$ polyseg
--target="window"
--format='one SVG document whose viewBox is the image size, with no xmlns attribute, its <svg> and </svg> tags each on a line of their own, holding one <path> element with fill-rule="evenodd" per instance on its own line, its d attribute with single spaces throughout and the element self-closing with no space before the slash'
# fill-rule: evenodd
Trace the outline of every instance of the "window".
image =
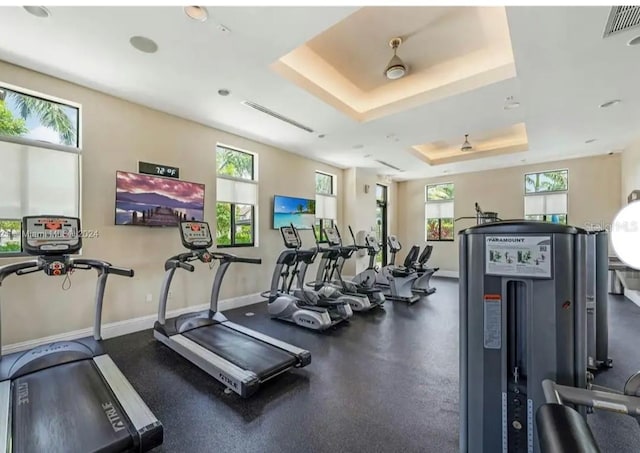
<svg viewBox="0 0 640 453">
<path fill-rule="evenodd" d="M 19 138 L 67 147 L 79 148 L 79 122 L 80 108 L 75 106 L 52 100 L 17 89 L 4 84 L 0 84 L 0 133 L 1 139 Z"/>
<path fill-rule="evenodd" d="M 568 170 L 556 170 L 544 172 L 525 174 L 525 188 L 524 207 L 525 219 L 530 220 L 538 220 L 565 224 L 567 223 L 568 201 Z"/>
<path fill-rule="evenodd" d="M 454 241 L 454 183 L 442 183 L 444 184 L 426 185 L 426 192 L 425 220 L 426 228 L 426 241 Z"/>
<path fill-rule="evenodd" d="M 0 164 L 4 177 L 0 177 L 0 257 L 22 253 L 21 234 L 21 220 L 23 216 L 45 214 L 79 216 L 80 206 L 80 165 L 79 130 L 80 106 L 57 100 L 49 100 L 45 96 L 0 83 Z"/>
<path fill-rule="evenodd" d="M 316 195 L 316 219 L 315 223 L 316 227 L 319 231 L 320 242 L 327 242 L 326 236 L 323 229 L 333 227 L 337 216 L 337 201 L 335 191 L 335 176 L 327 173 L 316 171 L 315 175 Z"/>
<path fill-rule="evenodd" d="M 217 185 L 216 226 L 216 243 L 218 247 L 228 247 L 255 246 L 255 225 L 257 198 L 257 186 L 255 170 L 256 155 L 219 145 L 216 150 Z"/>
</svg>

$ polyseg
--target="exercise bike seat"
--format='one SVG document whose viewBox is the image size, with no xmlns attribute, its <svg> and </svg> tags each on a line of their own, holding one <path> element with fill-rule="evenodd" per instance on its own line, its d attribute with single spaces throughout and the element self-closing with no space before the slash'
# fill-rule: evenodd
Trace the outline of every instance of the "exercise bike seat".
<svg viewBox="0 0 640 453">
<path fill-rule="evenodd" d="M 397 267 L 399 268 L 395 268 L 391 269 L 391 275 L 394 277 L 407 277 L 416 272 L 412 269 L 411 269 L 404 267 Z"/>
</svg>

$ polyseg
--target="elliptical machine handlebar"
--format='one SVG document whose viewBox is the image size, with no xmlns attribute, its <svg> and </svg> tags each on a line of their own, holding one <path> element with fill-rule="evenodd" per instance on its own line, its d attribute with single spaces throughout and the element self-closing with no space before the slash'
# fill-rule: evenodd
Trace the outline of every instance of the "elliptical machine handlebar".
<svg viewBox="0 0 640 453">
<path fill-rule="evenodd" d="M 357 250 L 365 249 L 369 249 L 370 248 L 366 245 L 358 245 L 354 234 L 352 229 L 350 225 L 348 227 L 350 232 L 351 238 L 352 236 L 353 243 L 352 247 L 356 247 Z"/>
</svg>

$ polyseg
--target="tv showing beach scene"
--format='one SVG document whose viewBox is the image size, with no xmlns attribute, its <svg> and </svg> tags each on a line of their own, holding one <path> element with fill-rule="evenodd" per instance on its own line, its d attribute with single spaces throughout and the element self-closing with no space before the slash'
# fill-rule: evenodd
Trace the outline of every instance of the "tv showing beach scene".
<svg viewBox="0 0 640 453">
<path fill-rule="evenodd" d="M 274 200 L 273 229 L 278 229 L 284 226 L 289 226 L 292 224 L 299 229 L 312 229 L 315 223 L 315 200 L 275 195 Z"/>
<path fill-rule="evenodd" d="M 204 221 L 204 184 L 129 172 L 117 171 L 116 179 L 115 225 L 123 225 L 177 227 L 181 220 Z"/>
</svg>

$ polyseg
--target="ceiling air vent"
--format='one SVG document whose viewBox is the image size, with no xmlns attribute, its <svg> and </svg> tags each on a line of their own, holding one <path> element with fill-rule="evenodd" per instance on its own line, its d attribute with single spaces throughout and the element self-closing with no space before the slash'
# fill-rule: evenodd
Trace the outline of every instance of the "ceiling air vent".
<svg viewBox="0 0 640 453">
<path fill-rule="evenodd" d="M 603 37 L 604 38 L 640 25 L 640 6 L 612 6 L 610 14 L 605 29 Z"/>
<path fill-rule="evenodd" d="M 388 163 L 384 161 L 375 159 L 375 161 L 387 167 L 395 170 L 401 172 L 405 171 L 401 169 Z"/>
<path fill-rule="evenodd" d="M 311 133 L 315 132 L 310 128 L 282 115 L 267 108 L 258 104 L 254 103 L 250 101 L 242 101 L 242 104 L 266 114 L 279 120 L 287 123 L 305 131 Z"/>
</svg>

